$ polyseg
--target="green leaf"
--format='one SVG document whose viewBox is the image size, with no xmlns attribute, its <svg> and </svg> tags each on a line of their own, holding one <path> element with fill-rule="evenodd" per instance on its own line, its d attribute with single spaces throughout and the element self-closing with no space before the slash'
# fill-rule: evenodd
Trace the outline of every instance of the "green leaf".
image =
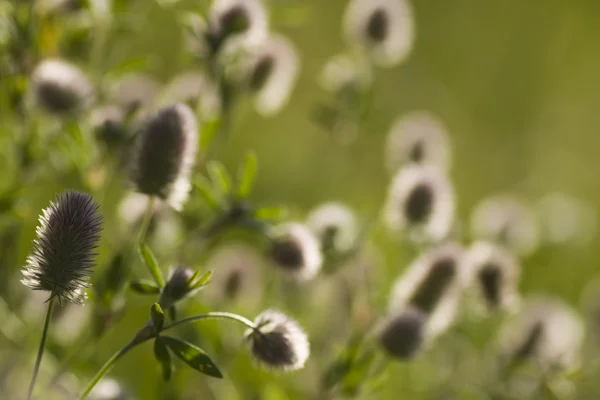
<svg viewBox="0 0 600 400">
<path fill-rule="evenodd" d="M 244 160 L 244 163 L 241 169 L 238 177 L 239 181 L 237 192 L 238 199 L 243 199 L 247 198 L 250 193 L 256 177 L 257 169 L 257 160 L 256 155 L 252 152 L 248 152 Z"/>
<path fill-rule="evenodd" d="M 171 321 L 175 321 L 177 318 L 177 314 L 176 307 L 173 305 L 167 309 L 167 312 Z"/>
<path fill-rule="evenodd" d="M 212 275 L 212 271 L 208 271 L 200 276 L 200 271 L 197 271 L 192 277 L 189 281 L 188 286 L 190 290 L 194 290 L 206 285 L 210 283 L 210 279 Z"/>
<path fill-rule="evenodd" d="M 284 219 L 287 215 L 287 210 L 283 208 L 279 207 L 272 207 L 270 208 L 266 207 L 258 209 L 253 213 L 253 217 L 259 220 L 266 221 L 276 221 Z"/>
<path fill-rule="evenodd" d="M 140 294 L 159 294 L 161 290 L 154 282 L 143 280 L 138 280 L 136 281 L 132 281 L 129 285 L 130 289 Z"/>
<path fill-rule="evenodd" d="M 200 135 L 200 139 L 199 143 L 200 151 L 206 150 L 211 144 L 217 135 L 220 129 L 221 125 L 221 119 L 214 119 L 216 120 L 206 121 L 203 123 Z"/>
<path fill-rule="evenodd" d="M 164 381 L 169 381 L 171 377 L 172 373 L 173 367 L 170 354 L 166 346 L 161 337 L 157 337 L 154 343 L 154 353 L 155 357 L 159 364 Z"/>
<path fill-rule="evenodd" d="M 148 246 L 143 243 L 139 245 L 138 251 L 141 258 L 143 262 L 149 270 L 151 274 L 157 285 L 161 288 L 165 287 L 165 282 L 155 257 Z"/>
<path fill-rule="evenodd" d="M 167 346 L 174 354 L 188 365 L 202 373 L 213 377 L 220 378 L 224 377 L 213 362 L 202 349 L 188 342 L 178 339 L 166 336 L 162 337 L 162 339 Z"/>
<path fill-rule="evenodd" d="M 217 199 L 214 193 L 210 183 L 207 179 L 203 177 L 199 177 L 194 181 L 194 186 L 198 193 L 209 207 L 214 210 L 218 210 L 221 208 Z"/>
<path fill-rule="evenodd" d="M 226 196 L 231 193 L 232 189 L 232 183 L 231 178 L 227 172 L 224 166 L 220 162 L 212 160 L 208 162 L 207 167 L 208 172 L 212 182 L 217 186 L 222 195 Z"/>
<path fill-rule="evenodd" d="M 151 307 L 151 318 L 153 322 L 157 332 L 161 332 L 164 324 L 164 320 L 165 318 L 164 313 L 162 309 L 158 303 L 154 303 Z"/>
</svg>

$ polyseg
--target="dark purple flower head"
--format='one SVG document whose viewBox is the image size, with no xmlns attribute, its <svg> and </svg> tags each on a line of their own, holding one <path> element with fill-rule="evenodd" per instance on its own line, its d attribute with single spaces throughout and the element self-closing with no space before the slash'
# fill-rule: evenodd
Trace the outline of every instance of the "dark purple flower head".
<svg viewBox="0 0 600 400">
<path fill-rule="evenodd" d="M 180 210 L 187 197 L 190 189 L 189 176 L 194 163 L 198 139 L 198 128 L 196 118 L 192 110 L 186 105 L 179 103 L 160 110 L 157 114 L 150 118 L 139 134 L 135 151 L 131 178 L 136 190 L 150 196 L 155 196 L 168 201 L 173 208 Z"/>
<path fill-rule="evenodd" d="M 250 343 L 250 347 L 252 354 L 258 362 L 268 367 L 279 370 L 288 371 L 297 370 L 303 368 L 310 354 L 308 338 L 298 323 L 279 311 L 271 310 L 267 310 L 259 315 L 255 321 L 256 329 L 251 329 L 246 332 L 246 338 Z"/>
<path fill-rule="evenodd" d="M 424 339 L 424 328 L 427 321 L 427 315 L 418 308 L 410 307 L 397 315 L 390 316 L 383 324 L 379 336 L 379 343 L 390 356 L 400 359 L 409 359 L 413 357 L 422 346 Z"/>
<path fill-rule="evenodd" d="M 191 295 L 197 291 L 190 288 L 190 280 L 194 275 L 194 271 L 191 269 L 183 266 L 179 266 L 170 273 L 168 280 L 160 296 L 159 303 L 164 309 Z"/>
<path fill-rule="evenodd" d="M 102 219 L 98 211 L 98 206 L 93 200 L 90 195 L 73 191 L 66 191 L 57 196 L 57 201 L 44 210 L 39 220 L 40 224 L 36 229 L 37 235 L 32 253 L 28 257 L 23 272 L 24 277 L 21 283 L 35 290 L 43 290 L 48 291 L 62 303 L 64 300 L 81 304 L 86 297 L 85 289 L 89 287 L 92 269 L 95 265 L 96 249 L 99 244 Z"/>
</svg>

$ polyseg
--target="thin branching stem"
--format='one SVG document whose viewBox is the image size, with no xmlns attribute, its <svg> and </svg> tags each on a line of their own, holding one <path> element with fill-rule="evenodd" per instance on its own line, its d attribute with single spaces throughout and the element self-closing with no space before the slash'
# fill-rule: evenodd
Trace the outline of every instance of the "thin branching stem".
<svg viewBox="0 0 600 400">
<path fill-rule="evenodd" d="M 149 335 L 144 331 L 148 326 L 144 326 L 132 341 L 113 355 L 102 367 L 86 387 L 84 391 L 79 395 L 78 400 L 84 400 L 95 386 L 112 368 L 117 361 L 135 347 L 157 336 L 157 334 Z M 161 332 L 175 327 L 181 325 L 207 319 L 227 319 L 235 321 L 242 324 L 251 329 L 256 329 L 256 325 L 248 319 L 242 316 L 236 314 L 225 312 L 211 312 L 189 317 L 172 323 L 164 327 Z"/>
<path fill-rule="evenodd" d="M 44 351 L 50 323 L 55 298 L 54 296 L 49 299 L 48 304 L 44 325 L 37 355 L 32 376 L 28 391 L 28 400 L 31 400 L 36 381 Z"/>
<path fill-rule="evenodd" d="M 149 196 L 147 202 L 145 211 L 142 220 L 137 240 L 137 244 L 140 245 L 145 241 L 148 229 L 152 218 L 154 203 L 154 197 Z"/>
</svg>

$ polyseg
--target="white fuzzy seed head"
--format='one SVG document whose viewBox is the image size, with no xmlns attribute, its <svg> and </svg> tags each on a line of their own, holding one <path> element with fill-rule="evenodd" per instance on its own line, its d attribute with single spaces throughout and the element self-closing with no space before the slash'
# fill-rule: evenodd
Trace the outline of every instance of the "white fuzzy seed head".
<svg viewBox="0 0 600 400">
<path fill-rule="evenodd" d="M 496 195 L 485 199 L 478 204 L 471 215 L 471 232 L 474 238 L 488 240 L 503 245 L 516 254 L 523 256 L 529 255 L 537 249 L 539 242 L 539 230 L 535 216 L 528 206 L 518 198 L 508 195 Z"/>
<path fill-rule="evenodd" d="M 433 165 L 444 171 L 448 171 L 451 163 L 451 149 L 446 127 L 436 116 L 426 111 L 413 111 L 399 117 L 393 124 L 388 134 L 385 151 L 387 168 L 389 172 L 393 173 L 403 166 L 411 164 L 424 164 Z"/>
<path fill-rule="evenodd" d="M 518 262 L 514 256 L 505 248 L 486 241 L 479 241 L 471 245 L 466 255 L 465 260 L 466 269 L 469 271 L 471 285 L 476 293 L 478 298 L 486 305 L 486 309 L 491 311 L 498 310 L 504 310 L 511 311 L 516 309 L 519 305 L 520 297 L 518 291 L 518 283 L 520 275 L 520 268 Z"/>
<path fill-rule="evenodd" d="M 560 371 L 565 372 L 573 370 L 579 365 L 581 348 L 584 337 L 584 327 L 581 319 L 575 311 L 558 299 L 545 297 L 535 297 L 528 300 L 519 314 L 512 320 L 507 323 L 500 332 L 499 343 L 503 356 L 508 363 L 520 363 L 528 361 L 533 361 L 545 371 Z"/>
<path fill-rule="evenodd" d="M 468 272 L 465 268 L 464 261 L 464 251 L 461 246 L 455 243 L 446 243 L 434 247 L 427 251 L 410 264 L 402 275 L 398 278 L 393 287 L 389 303 L 389 315 L 396 315 L 409 308 L 418 309 L 427 315 L 427 321 L 424 331 L 425 340 L 431 340 L 449 327 L 454 320 L 457 312 L 461 294 L 468 281 Z"/>
<path fill-rule="evenodd" d="M 268 254 L 274 265 L 286 275 L 299 281 L 305 281 L 314 278 L 320 270 L 323 262 L 319 241 L 306 225 L 292 222 L 276 227 L 271 237 L 271 241 Z"/>
<path fill-rule="evenodd" d="M 314 209 L 307 217 L 307 224 L 317 236 L 321 243 L 321 247 L 323 251 L 335 250 L 336 252 L 343 253 L 349 251 L 355 244 L 358 232 L 356 220 L 353 212 L 348 207 L 341 203 L 335 202 L 329 202 L 321 205 Z"/>
<path fill-rule="evenodd" d="M 256 329 L 251 329 L 246 332 L 246 337 L 250 345 L 250 349 L 252 354 L 257 361 L 267 367 L 275 370 L 288 371 L 293 371 L 303 368 L 310 354 L 310 348 L 308 338 L 306 334 L 298 323 L 279 311 L 273 310 L 267 310 L 260 314 L 254 321 Z"/>
<path fill-rule="evenodd" d="M 384 218 L 389 229 L 396 232 L 407 232 L 411 234 L 414 240 L 421 241 L 438 242 L 447 237 L 451 230 L 454 220 L 455 207 L 453 190 L 450 182 L 446 175 L 436 167 L 430 166 L 411 165 L 399 170 L 393 179 L 388 192 Z"/>
<path fill-rule="evenodd" d="M 93 100 L 94 90 L 91 83 L 80 69 L 74 65 L 59 59 L 48 59 L 41 62 L 34 70 L 32 76 L 32 94 L 35 100 L 36 104 L 51 113 L 59 115 L 70 114 L 84 109 L 91 104 Z"/>
<path fill-rule="evenodd" d="M 265 7 L 260 0 L 215 0 L 209 14 L 209 30 L 214 39 L 220 47 L 223 43 L 234 46 L 253 44 L 259 43 L 266 38 L 268 30 L 268 19 Z"/>
<path fill-rule="evenodd" d="M 407 0 L 352 0 L 346 10 L 343 23 L 344 33 L 347 42 L 352 46 L 356 46 L 368 54 L 375 63 L 383 67 L 389 67 L 397 65 L 405 60 L 409 55 L 413 45 L 415 26 L 411 8 Z"/>
</svg>

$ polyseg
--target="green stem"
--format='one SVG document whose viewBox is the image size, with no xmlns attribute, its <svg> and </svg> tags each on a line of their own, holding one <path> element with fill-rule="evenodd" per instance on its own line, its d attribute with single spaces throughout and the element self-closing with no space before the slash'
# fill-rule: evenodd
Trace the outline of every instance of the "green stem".
<svg viewBox="0 0 600 400">
<path fill-rule="evenodd" d="M 105 374 L 109 372 L 117 361 L 127 353 L 135 347 L 144 342 L 134 340 L 114 354 L 102 367 L 86 387 L 84 391 L 79 395 L 78 400 L 82 400 L 85 399 L 99 381 L 103 378 Z"/>
<path fill-rule="evenodd" d="M 154 201 L 154 197 L 150 196 L 147 201 L 146 208 L 143 217 L 139 232 L 137 242 L 140 246 L 145 240 L 150 222 L 152 217 Z"/>
<path fill-rule="evenodd" d="M 36 381 L 45 347 L 45 343 L 48 335 L 48 330 L 49 328 L 54 301 L 54 297 L 51 297 L 48 302 L 48 305 L 45 320 L 44 326 L 35 364 L 28 392 L 28 400 L 31 400 Z"/>
<path fill-rule="evenodd" d="M 165 331 L 174 327 L 180 325 L 206 319 L 227 319 L 236 321 L 246 326 L 251 329 L 256 329 L 256 325 L 248 319 L 242 316 L 236 314 L 225 312 L 211 312 L 194 316 L 193 316 L 176 321 L 170 324 L 163 327 L 162 331 Z"/>
<path fill-rule="evenodd" d="M 114 365 L 119 359 L 135 347 L 153 338 L 157 335 L 150 335 L 145 331 L 146 325 L 136 336 L 131 342 L 116 353 L 107 361 L 90 382 L 77 400 L 81 400 L 85 399 L 95 386 L 102 378 Z M 227 319 L 236 321 L 252 329 L 257 329 L 254 323 L 246 318 L 236 314 L 225 312 L 209 312 L 209 313 L 197 315 L 180 320 L 164 327 L 161 332 L 175 327 L 184 324 L 206 319 Z"/>
</svg>

